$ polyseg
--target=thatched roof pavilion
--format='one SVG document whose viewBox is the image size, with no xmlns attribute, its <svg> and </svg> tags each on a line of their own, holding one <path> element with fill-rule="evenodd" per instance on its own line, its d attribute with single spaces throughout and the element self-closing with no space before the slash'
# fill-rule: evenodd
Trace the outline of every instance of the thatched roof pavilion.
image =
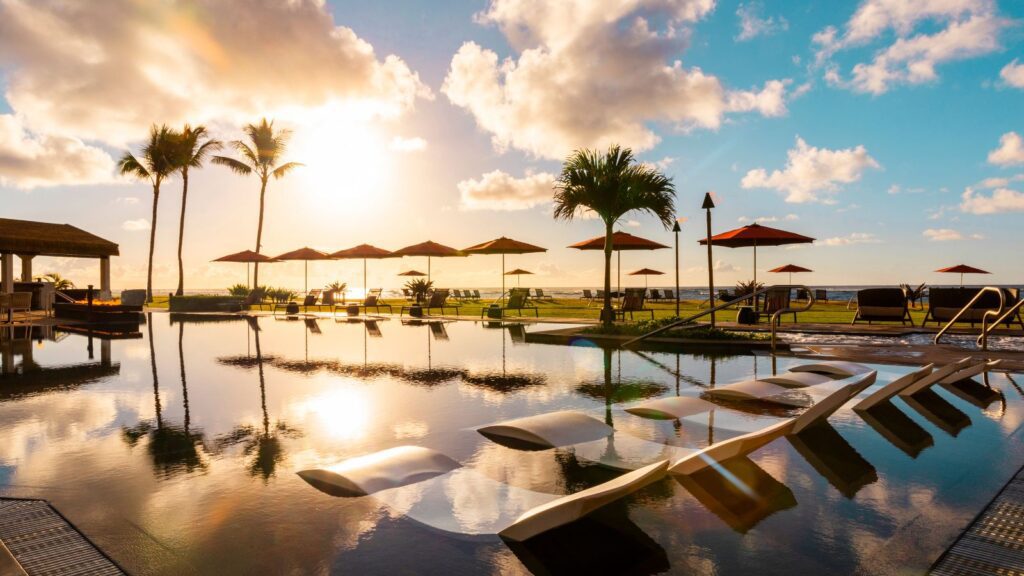
<svg viewBox="0 0 1024 576">
<path fill-rule="evenodd" d="M 61 224 L 0 218 L 0 272 L 2 272 L 2 292 L 13 292 L 13 255 L 18 255 L 22 263 L 22 281 L 32 281 L 31 261 L 36 256 L 50 256 L 100 259 L 101 273 L 100 291 L 102 297 L 110 298 L 110 276 L 109 257 L 119 255 L 119 248 L 117 244 L 68 224 Z"/>
</svg>

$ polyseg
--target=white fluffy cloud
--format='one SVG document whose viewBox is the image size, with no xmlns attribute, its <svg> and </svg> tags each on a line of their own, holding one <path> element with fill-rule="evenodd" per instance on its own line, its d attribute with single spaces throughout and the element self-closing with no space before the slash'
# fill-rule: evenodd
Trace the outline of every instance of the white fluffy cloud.
<svg viewBox="0 0 1024 576">
<path fill-rule="evenodd" d="M 740 223 L 752 222 L 765 223 L 772 223 L 782 221 L 795 221 L 799 220 L 799 215 L 791 213 L 782 217 L 774 216 L 763 216 L 753 217 L 741 216 L 736 219 Z"/>
<path fill-rule="evenodd" d="M 1005 84 L 1012 87 L 1024 89 L 1024 64 L 1019 64 L 1016 58 L 1011 62 L 1009 63 L 1001 69 L 1000 76 Z"/>
<path fill-rule="evenodd" d="M 133 232 L 140 231 L 146 231 L 150 229 L 150 223 L 148 219 L 142 218 L 138 219 L 124 221 L 122 224 L 122 230 Z"/>
<path fill-rule="evenodd" d="M 415 152 L 425 150 L 427 147 L 427 141 L 420 137 L 405 138 L 396 135 L 391 141 L 389 148 L 392 150 L 402 152 Z"/>
<path fill-rule="evenodd" d="M 978 240 L 983 239 L 982 235 L 976 234 L 966 236 L 962 233 L 956 230 L 945 228 L 940 229 L 925 229 L 922 234 L 927 240 L 935 242 L 954 241 L 967 239 Z"/>
<path fill-rule="evenodd" d="M 0 64 L 7 73 L 6 99 L 31 132 L 121 145 L 140 138 L 152 122 L 174 124 L 222 121 L 234 124 L 262 115 L 286 115 L 290 111 L 341 102 L 371 115 L 394 116 L 410 108 L 418 96 L 429 97 L 429 92 L 403 61 L 392 55 L 379 60 L 370 45 L 349 28 L 337 25 L 321 0 L 211 0 L 155 2 L 124 0 L 67 3 L 61 0 L 0 0 Z"/>
<path fill-rule="evenodd" d="M 827 64 L 825 77 L 829 84 L 852 88 L 857 91 L 879 94 L 886 92 L 895 84 L 918 84 L 937 80 L 936 66 L 948 62 L 967 59 L 994 52 L 1000 48 L 999 35 L 1010 23 L 998 15 L 995 0 L 863 0 L 841 31 L 831 25 L 811 38 L 817 47 L 816 63 Z M 829 62 L 837 52 L 871 44 L 890 32 L 896 39 L 889 45 L 877 50 L 871 60 L 853 65 L 851 79 L 843 80 L 836 64 Z"/>
<path fill-rule="evenodd" d="M 987 196 L 971 187 L 967 187 L 962 194 L 960 208 L 962 212 L 979 215 L 1009 212 L 1024 212 L 1024 193 L 1003 187 L 997 187 Z"/>
<path fill-rule="evenodd" d="M 876 244 L 882 242 L 875 234 L 869 233 L 855 233 L 844 236 L 840 236 L 828 238 L 821 241 L 824 246 L 842 246 L 858 244 Z"/>
<path fill-rule="evenodd" d="M 1006 166 L 1020 164 L 1024 164 L 1024 138 L 1015 132 L 1009 132 L 1002 135 L 999 147 L 988 154 L 988 161 L 990 164 Z"/>
<path fill-rule="evenodd" d="M 740 4 L 736 12 L 739 22 L 740 31 L 736 39 L 740 41 L 746 41 L 761 36 L 770 35 L 788 29 L 788 21 L 784 18 L 771 16 L 766 18 L 761 16 L 763 5 L 759 2 L 751 2 L 747 4 Z"/>
<path fill-rule="evenodd" d="M 529 174 L 522 178 L 516 178 L 500 170 L 496 170 L 485 174 L 481 178 L 465 180 L 458 183 L 457 187 L 460 193 L 461 203 L 460 208 L 468 210 L 523 210 L 552 201 L 555 175 L 550 173 Z"/>
<path fill-rule="evenodd" d="M 113 182 L 114 160 L 110 155 L 100 148 L 88 145 L 73 137 L 34 135 L 27 132 L 17 117 L 9 114 L 0 114 L 0 187 L 11 186 L 24 189 L 48 186 L 67 185 L 86 185 Z"/>
<path fill-rule="evenodd" d="M 759 188 L 773 189 L 786 193 L 785 201 L 795 203 L 811 202 L 823 200 L 822 195 L 829 195 L 839 190 L 841 185 L 858 181 L 865 170 L 881 168 L 878 162 L 869 155 L 865 147 L 861 145 L 854 148 L 834 150 L 809 146 L 802 138 L 797 137 L 795 148 L 788 151 L 786 166 L 781 170 L 774 170 L 769 174 L 763 167 L 748 171 L 741 181 L 741 186 L 746 189 Z"/>
<path fill-rule="evenodd" d="M 681 129 L 719 127 L 728 112 L 756 112 L 769 117 L 786 113 L 785 94 L 789 81 L 773 80 L 754 90 L 730 91 L 713 75 L 674 59 L 685 49 L 689 35 L 686 26 L 706 15 L 714 6 L 713 0 L 493 0 L 488 9 L 476 16 L 479 23 L 497 26 L 508 40 L 516 56 L 500 60 L 496 52 L 467 41 L 454 56 L 442 89 L 452 103 L 468 111 L 500 152 L 513 147 L 538 157 L 559 159 L 574 149 L 619 143 L 640 150 L 650 149 L 660 141 L 651 125 L 664 124 Z"/>
</svg>

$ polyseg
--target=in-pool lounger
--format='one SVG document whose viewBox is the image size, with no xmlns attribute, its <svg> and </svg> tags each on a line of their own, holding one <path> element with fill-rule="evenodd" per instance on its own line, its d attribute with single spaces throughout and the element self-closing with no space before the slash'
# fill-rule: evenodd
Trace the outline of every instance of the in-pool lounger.
<svg viewBox="0 0 1024 576">
<path fill-rule="evenodd" d="M 463 535 L 498 535 L 511 541 L 523 541 L 554 528 L 574 522 L 597 509 L 629 494 L 662 477 L 669 464 L 668 460 L 657 462 L 580 492 L 563 496 L 537 492 L 496 481 L 458 463 L 440 452 L 416 446 L 401 446 L 346 460 L 328 468 L 299 471 L 298 475 L 314 487 L 329 495 L 347 497 L 371 496 L 415 521 L 440 530 Z"/>
<path fill-rule="evenodd" d="M 895 379 L 876 390 L 855 405 L 853 409 L 859 412 L 863 412 L 891 399 L 909 386 L 933 374 L 934 364 L 927 364 L 927 365 Z"/>
<path fill-rule="evenodd" d="M 810 385 L 799 388 L 787 388 L 763 380 L 748 380 L 704 391 L 703 395 L 710 398 L 729 400 L 749 401 L 753 400 L 789 406 L 804 407 L 817 405 L 827 398 L 836 401 L 836 392 L 845 391 L 848 396 L 834 408 L 837 408 L 873 383 L 877 377 L 877 372 L 871 371 L 839 380 L 830 379 L 823 383 Z"/>
<path fill-rule="evenodd" d="M 1000 361 L 982 362 L 975 364 L 970 364 L 971 358 L 965 358 L 956 362 L 943 366 L 927 376 L 908 386 L 898 393 L 900 397 L 905 398 L 915 395 L 937 383 L 941 385 L 950 384 L 971 378 L 998 365 Z"/>
<path fill-rule="evenodd" d="M 865 365 L 848 361 L 824 361 L 813 363 L 800 365 L 789 368 L 789 372 L 809 372 L 823 374 L 841 378 L 846 378 L 872 371 L 871 368 Z"/>
</svg>

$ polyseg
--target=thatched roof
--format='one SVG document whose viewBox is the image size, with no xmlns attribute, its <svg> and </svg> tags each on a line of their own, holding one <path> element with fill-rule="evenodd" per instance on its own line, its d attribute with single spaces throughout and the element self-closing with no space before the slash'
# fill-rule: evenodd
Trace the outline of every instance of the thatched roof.
<svg viewBox="0 0 1024 576">
<path fill-rule="evenodd" d="M 0 218 L 0 252 L 20 254 L 71 257 L 99 257 L 119 255 L 119 248 L 117 244 L 70 225 Z"/>
</svg>

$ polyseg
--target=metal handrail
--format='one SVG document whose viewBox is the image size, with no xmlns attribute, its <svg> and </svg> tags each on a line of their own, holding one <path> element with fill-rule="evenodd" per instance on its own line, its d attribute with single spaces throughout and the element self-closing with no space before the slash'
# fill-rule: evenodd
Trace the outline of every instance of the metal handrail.
<svg viewBox="0 0 1024 576">
<path fill-rule="evenodd" d="M 988 313 L 984 314 L 982 320 L 982 331 L 975 343 L 980 346 L 983 351 L 987 349 L 987 340 L 990 332 L 1008 319 L 1014 316 L 1021 308 L 1024 304 L 1024 300 L 1018 300 L 1014 305 L 1009 308 L 990 325 L 988 325 Z"/>
<path fill-rule="evenodd" d="M 775 285 L 765 287 L 727 302 L 708 309 L 634 338 L 622 344 L 624 348 L 652 336 L 682 325 L 688 324 L 699 318 L 729 307 L 735 304 L 755 298 L 760 295 L 774 289 L 787 288 L 791 290 L 796 289 L 803 289 L 807 291 L 808 301 L 806 306 L 796 309 L 788 307 L 774 313 L 772 317 L 773 326 L 772 331 L 772 350 L 775 350 L 775 334 L 774 325 L 781 313 L 796 313 L 809 310 L 816 301 L 813 292 L 807 287 L 803 285 Z"/>
<path fill-rule="evenodd" d="M 987 337 L 986 330 L 987 322 L 990 317 L 997 317 L 1003 314 L 1005 307 L 1005 294 L 1000 288 L 992 286 L 986 286 L 980 289 L 970 301 L 960 309 L 954 317 L 945 324 L 935 336 L 933 340 L 933 344 L 938 344 L 941 338 L 981 297 L 986 292 L 995 292 L 999 297 L 999 307 L 997 311 L 989 309 L 984 314 L 982 320 L 982 340 L 983 350 L 987 348 Z"/>
</svg>

